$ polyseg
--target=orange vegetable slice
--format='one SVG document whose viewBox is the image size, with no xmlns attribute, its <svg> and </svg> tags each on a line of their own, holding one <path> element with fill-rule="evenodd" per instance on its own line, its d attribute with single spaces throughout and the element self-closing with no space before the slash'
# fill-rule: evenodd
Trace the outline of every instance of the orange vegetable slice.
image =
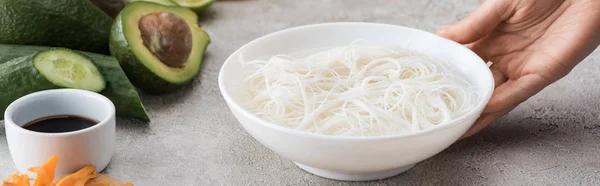
<svg viewBox="0 0 600 186">
<path fill-rule="evenodd" d="M 121 182 L 112 177 L 105 174 L 98 174 L 98 176 L 89 182 L 88 183 L 86 186 L 90 186 L 89 184 L 107 184 L 106 186 L 122 186 L 124 183 Z"/>
<path fill-rule="evenodd" d="M 97 175 L 94 171 L 92 174 L 85 176 L 79 179 L 75 182 L 74 186 L 85 186 L 86 182 L 90 181 L 89 180 L 97 177 Z"/>
<path fill-rule="evenodd" d="M 30 179 L 28 175 L 26 174 L 19 174 L 18 172 L 13 174 L 1 184 L 3 185 L 1 186 L 30 186 Z"/>
<path fill-rule="evenodd" d="M 92 165 L 86 166 L 75 173 L 66 176 L 59 180 L 56 185 L 52 184 L 55 176 L 55 170 L 58 160 L 58 156 L 52 155 L 42 166 L 29 168 L 29 171 L 36 173 L 36 177 L 34 180 L 33 186 L 113 186 L 117 185 L 122 186 L 133 186 L 132 183 L 123 184 L 111 177 L 106 175 L 95 173 L 96 167 Z M 0 186 L 30 186 L 30 179 L 27 174 L 20 174 L 17 172 L 12 175 L 0 184 Z"/>
<path fill-rule="evenodd" d="M 36 173 L 36 177 L 34 180 L 33 186 L 51 186 L 52 181 L 47 174 L 43 168 L 39 167 L 32 167 L 34 168 L 30 168 L 29 171 Z"/>
<path fill-rule="evenodd" d="M 87 178 L 87 176 L 94 174 L 94 178 L 95 176 L 95 171 L 96 167 L 91 165 L 89 165 L 74 173 L 69 175 L 60 180 L 56 185 L 57 186 L 72 186 L 80 180 L 84 178 Z"/>
<path fill-rule="evenodd" d="M 107 183 L 91 183 L 89 184 L 84 185 L 86 186 L 111 186 L 111 184 Z M 121 186 L 135 186 L 131 183 L 128 183 L 120 185 Z"/>
<path fill-rule="evenodd" d="M 35 178 L 33 186 L 52 186 L 52 182 L 54 179 L 55 169 L 58 161 L 58 157 L 56 155 L 52 155 L 41 167 L 34 167 L 29 169 L 29 171 L 37 173 L 36 174 L 36 178 Z"/>
</svg>

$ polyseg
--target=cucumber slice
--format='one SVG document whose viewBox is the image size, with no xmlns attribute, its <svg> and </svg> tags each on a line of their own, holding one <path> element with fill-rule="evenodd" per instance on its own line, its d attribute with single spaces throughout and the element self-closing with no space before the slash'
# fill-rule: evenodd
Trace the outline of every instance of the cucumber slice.
<svg viewBox="0 0 600 186">
<path fill-rule="evenodd" d="M 73 88 L 87 90 L 95 92 L 101 92 L 106 86 L 105 81 L 95 65 L 91 61 L 90 59 L 67 49 L 62 49 L 58 48 L 56 49 L 52 49 L 40 52 L 34 56 L 33 61 L 35 68 L 49 81 L 55 85 L 61 87 Z"/>
</svg>

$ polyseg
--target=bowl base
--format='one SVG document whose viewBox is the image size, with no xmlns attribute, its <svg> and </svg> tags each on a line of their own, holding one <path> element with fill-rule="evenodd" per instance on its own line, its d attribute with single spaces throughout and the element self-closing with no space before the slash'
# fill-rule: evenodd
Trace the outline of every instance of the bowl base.
<svg viewBox="0 0 600 186">
<path fill-rule="evenodd" d="M 344 181 L 370 181 L 383 179 L 398 175 L 412 168 L 416 164 L 413 164 L 393 169 L 384 171 L 375 172 L 355 173 L 341 172 L 321 169 L 312 167 L 298 163 L 294 162 L 297 166 L 309 173 L 322 177 L 335 180 Z"/>
</svg>

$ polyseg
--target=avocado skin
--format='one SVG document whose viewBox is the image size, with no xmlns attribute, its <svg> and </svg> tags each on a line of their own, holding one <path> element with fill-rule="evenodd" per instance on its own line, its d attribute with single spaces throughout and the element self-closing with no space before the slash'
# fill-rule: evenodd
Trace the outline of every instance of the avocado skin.
<svg viewBox="0 0 600 186">
<path fill-rule="evenodd" d="M 111 30 L 109 42 L 110 53 L 118 60 L 121 66 L 134 86 L 147 93 L 152 94 L 162 94 L 172 92 L 183 85 L 191 81 L 195 75 L 183 82 L 179 83 L 174 83 L 166 81 L 155 74 L 138 59 L 132 51 L 125 37 L 123 30 L 123 24 L 122 20 L 125 11 L 122 11 L 115 19 Z M 192 53 L 197 52 L 205 53 L 207 47 L 205 46 L 202 51 L 191 51 Z M 205 44 L 206 45 L 210 44 L 210 39 L 209 37 Z M 193 43 L 194 45 L 203 43 Z M 155 6 L 161 6 L 160 4 Z"/>
<path fill-rule="evenodd" d="M 106 14 L 87 0 L 0 0 L 0 44 L 36 45 L 61 47 L 98 53 L 108 54 L 108 40 L 112 19 Z"/>
</svg>

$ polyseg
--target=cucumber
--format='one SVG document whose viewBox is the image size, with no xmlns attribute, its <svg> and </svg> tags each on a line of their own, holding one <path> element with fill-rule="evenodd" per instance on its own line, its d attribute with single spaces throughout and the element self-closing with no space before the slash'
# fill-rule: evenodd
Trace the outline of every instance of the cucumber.
<svg viewBox="0 0 600 186">
<path fill-rule="evenodd" d="M 140 1 L 150 2 L 169 6 L 178 6 L 178 4 L 170 0 L 90 0 L 92 3 L 98 7 L 112 18 L 115 18 L 122 9 L 129 3 Z"/>
<path fill-rule="evenodd" d="M 33 45 L 63 47 L 72 49 L 99 53 L 108 54 L 108 41 L 109 33 L 112 23 L 112 19 L 88 0 L 0 0 L 0 43 L 4 44 Z"/>
<path fill-rule="evenodd" d="M 89 58 L 95 65 L 103 76 L 106 81 L 106 87 L 100 93 L 108 98 L 115 104 L 117 116 L 135 118 L 144 121 L 149 121 L 149 118 L 144 108 L 137 92 L 124 73 L 115 58 L 108 56 L 86 52 L 79 51 L 75 51 Z M 10 45 L 6 45 L 0 44 L 0 66 L 5 66 L 4 62 L 12 64 L 17 60 L 25 56 L 34 55 L 39 52 L 45 50 L 50 49 L 50 47 L 36 46 Z M 48 89 L 60 88 L 51 83 L 45 83 L 41 81 L 35 81 L 42 83 L 35 84 L 27 82 L 23 83 L 18 82 L 15 76 L 14 80 L 6 80 L 0 79 L 0 88 L 5 91 L 6 82 L 17 82 L 12 84 L 17 84 L 21 86 L 25 85 L 35 92 Z M 9 104 L 17 98 L 4 97 L 0 94 L 0 111 L 4 111 Z M 20 97 L 29 93 L 14 91 Z M 0 77 L 5 72 L 0 71 Z M 33 71 L 32 74 L 37 71 Z"/>
<path fill-rule="evenodd" d="M 58 48 L 54 49 L 50 49 L 42 51 L 36 54 L 33 59 L 33 64 L 37 71 L 49 81 L 55 85 L 60 87 L 81 89 L 96 92 L 102 91 L 106 85 L 105 80 L 96 67 L 91 61 L 90 59 L 79 54 L 66 49 Z M 25 73 L 24 76 L 28 76 Z"/>
<path fill-rule="evenodd" d="M 20 57 L 0 64 L 0 109 L 1 113 L 4 113 L 9 104 L 15 100 L 23 96 L 34 92 L 56 88 L 59 88 L 50 82 L 35 69 L 32 62 L 35 54 Z M 3 119 L 4 115 L 0 115 L 0 119 Z"/>
</svg>

